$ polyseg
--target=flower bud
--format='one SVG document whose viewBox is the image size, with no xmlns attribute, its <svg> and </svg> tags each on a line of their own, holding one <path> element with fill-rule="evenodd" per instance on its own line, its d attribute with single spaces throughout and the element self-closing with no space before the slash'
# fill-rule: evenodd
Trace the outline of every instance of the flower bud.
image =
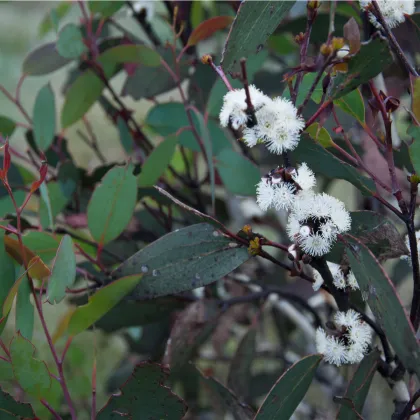
<svg viewBox="0 0 420 420">
<path fill-rule="evenodd" d="M 332 46 L 334 51 L 337 51 L 344 47 L 345 43 L 345 40 L 343 38 L 339 38 L 333 37 L 332 42 Z"/>
<path fill-rule="evenodd" d="M 325 56 L 329 56 L 333 51 L 333 48 L 329 45 L 325 43 L 321 46 L 320 50 L 321 54 Z"/>
</svg>

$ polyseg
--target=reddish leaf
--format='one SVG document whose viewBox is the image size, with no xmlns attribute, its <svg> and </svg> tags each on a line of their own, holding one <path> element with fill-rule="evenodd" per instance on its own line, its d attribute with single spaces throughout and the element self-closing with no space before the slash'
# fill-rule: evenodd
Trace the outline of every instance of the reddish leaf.
<svg viewBox="0 0 420 420">
<path fill-rule="evenodd" d="M 0 148 L 1 149 L 3 149 L 4 153 L 3 165 L 3 169 L 1 170 L 0 171 L 0 179 L 4 180 L 6 177 L 10 167 L 11 161 L 11 156 L 9 150 L 9 144 L 7 141 L 4 146 Z"/>
<path fill-rule="evenodd" d="M 233 21 L 233 17 L 229 16 L 216 16 L 218 17 L 211 18 L 201 23 L 192 33 L 189 38 L 188 43 L 189 46 L 196 45 L 200 41 L 207 39 L 217 31 L 221 30 L 229 26 Z"/>
<path fill-rule="evenodd" d="M 344 34 L 344 37 L 347 41 L 349 45 L 350 49 L 350 54 L 356 54 L 360 49 L 361 42 L 360 41 L 360 34 L 359 27 L 355 19 L 351 18 L 344 26 L 343 30 Z"/>
<path fill-rule="evenodd" d="M 33 182 L 31 188 L 30 192 L 32 193 L 36 191 L 41 185 L 44 181 L 46 177 L 48 169 L 48 164 L 45 162 L 43 162 L 39 172 L 40 174 L 40 179 L 37 181 Z"/>
</svg>

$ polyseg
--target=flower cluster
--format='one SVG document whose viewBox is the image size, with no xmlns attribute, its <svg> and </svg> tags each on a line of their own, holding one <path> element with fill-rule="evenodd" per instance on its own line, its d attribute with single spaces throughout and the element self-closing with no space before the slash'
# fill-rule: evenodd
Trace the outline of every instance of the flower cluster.
<svg viewBox="0 0 420 420">
<path fill-rule="evenodd" d="M 355 277 L 351 270 L 345 275 L 339 264 L 328 262 L 327 263 L 333 278 L 333 282 L 334 286 L 338 289 L 344 289 L 349 288 L 352 290 L 358 290 L 359 286 Z M 323 285 L 324 281 L 322 277 L 318 271 L 314 271 L 314 277 L 315 281 L 312 286 L 315 292 Z"/>
<path fill-rule="evenodd" d="M 228 92 L 223 99 L 223 105 L 219 116 L 220 122 L 223 127 L 227 127 L 230 123 L 233 129 L 237 130 L 248 123 L 249 116 L 247 112 L 246 94 L 245 89 L 236 89 Z M 252 104 L 256 112 L 267 103 L 272 100 L 253 85 L 249 86 L 249 91 Z"/>
<path fill-rule="evenodd" d="M 248 127 L 249 117 L 247 113 L 246 94 L 244 89 L 230 91 L 224 97 L 224 102 L 219 116 L 221 125 L 226 127 L 230 123 L 234 129 L 243 128 L 243 140 L 249 147 L 253 147 L 260 141 L 266 144 L 269 151 L 276 154 L 280 154 L 285 151 L 292 150 L 297 147 L 300 137 L 300 133 L 305 124 L 303 119 L 298 113 L 296 108 L 289 100 L 279 97 L 272 99 L 265 95 L 259 90 L 255 86 L 251 85 L 249 91 L 252 104 L 254 108 L 257 124 Z"/>
<path fill-rule="evenodd" d="M 307 254 L 314 256 L 322 256 L 329 252 L 338 235 L 349 230 L 351 225 L 351 218 L 343 203 L 339 200 L 327 194 L 316 194 L 309 192 L 297 196 L 292 207 L 287 226 L 287 231 L 290 238 Z"/>
<path fill-rule="evenodd" d="M 297 169 L 288 170 L 284 168 L 278 168 L 273 170 L 264 177 L 257 186 L 257 203 L 262 210 L 266 211 L 270 208 L 274 208 L 277 210 L 289 210 L 293 204 L 294 200 L 301 192 L 310 190 L 315 186 L 316 182 L 315 175 L 306 163 L 302 163 Z"/>
<path fill-rule="evenodd" d="M 363 358 L 368 349 L 371 339 L 371 331 L 369 326 L 360 319 L 360 315 L 355 311 L 351 309 L 346 312 L 337 312 L 334 317 L 334 321 L 336 328 L 333 335 L 329 335 L 320 327 L 316 332 L 316 347 L 318 352 L 324 355 L 324 360 L 329 363 L 339 366 L 343 364 L 350 364 L 359 363 Z"/>
<path fill-rule="evenodd" d="M 405 21 L 405 15 L 410 15 L 414 13 L 415 7 L 415 0 L 377 0 L 378 5 L 387 25 L 391 28 L 394 28 Z M 371 12 L 369 12 L 369 19 L 374 26 L 381 29 L 381 25 L 378 21 L 375 15 Z M 365 9 L 371 5 L 372 1 L 370 0 L 361 0 L 359 1 L 361 9 Z"/>
</svg>

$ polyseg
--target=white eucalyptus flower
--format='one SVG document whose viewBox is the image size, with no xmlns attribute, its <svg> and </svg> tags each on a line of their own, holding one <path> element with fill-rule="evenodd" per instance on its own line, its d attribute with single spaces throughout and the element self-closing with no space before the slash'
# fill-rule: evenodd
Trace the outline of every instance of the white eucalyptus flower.
<svg viewBox="0 0 420 420">
<path fill-rule="evenodd" d="M 366 323 L 362 321 L 359 314 L 355 310 L 350 310 L 346 312 L 337 312 L 334 317 L 335 324 L 343 330 L 340 337 L 332 336 L 328 336 L 322 328 L 318 328 L 315 339 L 317 351 L 324 355 L 324 360 L 329 363 L 339 366 L 343 364 L 347 364 L 359 363 L 363 358 L 371 341 L 371 329 Z"/>
<path fill-rule="evenodd" d="M 349 287 L 353 290 L 359 289 L 359 286 L 354 275 L 350 270 L 346 277 L 339 265 L 331 262 L 327 262 L 329 268 L 333 278 L 333 282 L 334 286 L 338 289 L 345 289 Z M 314 290 L 318 290 L 320 286 L 315 289 L 314 285 L 323 284 L 323 279 L 318 271 L 314 271 L 314 276 L 315 282 L 313 286 Z"/>
<path fill-rule="evenodd" d="M 305 253 L 314 256 L 321 256 L 328 253 L 336 239 L 338 234 L 348 231 L 351 225 L 351 219 L 350 215 L 345 208 L 343 203 L 335 198 L 326 194 L 315 194 L 308 192 L 304 194 L 297 195 L 293 203 L 289 217 L 287 229 L 290 239 L 298 243 Z M 309 227 L 311 234 L 305 236 L 301 235 L 301 228 L 304 226 Z"/>
<path fill-rule="evenodd" d="M 305 123 L 302 117 L 298 115 L 296 107 L 288 100 L 278 97 L 267 103 L 256 112 L 257 124 L 253 127 L 244 129 L 244 141 L 251 147 L 256 144 L 259 140 L 265 143 L 269 151 L 276 154 L 280 154 L 285 151 L 295 149 L 300 139 L 300 132 L 304 127 Z"/>
<path fill-rule="evenodd" d="M 292 180 L 288 181 L 285 181 L 280 174 L 281 169 L 274 170 L 261 179 L 261 180 L 257 185 L 257 203 L 263 211 L 267 211 L 270 208 L 274 208 L 279 211 L 283 209 L 287 210 L 290 209 L 297 195 L 299 195 L 315 186 L 316 180 L 314 174 L 308 167 L 306 163 L 302 163 L 297 170 L 291 174 Z"/>
<path fill-rule="evenodd" d="M 137 13 L 142 12 L 140 11 L 145 10 L 145 12 L 146 20 L 150 22 L 152 20 L 155 13 L 155 2 L 153 1 L 136 1 L 132 3 L 134 11 Z M 127 7 L 125 7 L 126 12 L 128 16 L 132 16 L 133 14 L 131 8 Z"/>
<path fill-rule="evenodd" d="M 405 21 L 405 15 L 410 15 L 414 13 L 415 9 L 415 0 L 377 0 L 378 5 L 385 20 L 385 21 L 390 28 L 394 28 Z M 369 12 L 369 19 L 374 26 L 378 28 L 382 28 L 380 24 L 377 20 L 373 13 Z M 370 0 L 360 0 L 359 2 L 362 9 L 366 8 L 373 2 Z"/>
<path fill-rule="evenodd" d="M 227 127 L 231 123 L 232 127 L 236 130 L 247 123 L 249 117 L 246 112 L 247 108 L 246 99 L 246 93 L 244 88 L 232 90 L 226 93 L 223 99 L 223 105 L 219 117 L 220 123 L 223 127 Z M 256 112 L 265 104 L 272 101 L 269 97 L 265 95 L 253 85 L 249 85 L 249 90 L 252 103 Z M 256 141 L 254 143 L 248 145 L 251 147 L 255 145 Z"/>
</svg>

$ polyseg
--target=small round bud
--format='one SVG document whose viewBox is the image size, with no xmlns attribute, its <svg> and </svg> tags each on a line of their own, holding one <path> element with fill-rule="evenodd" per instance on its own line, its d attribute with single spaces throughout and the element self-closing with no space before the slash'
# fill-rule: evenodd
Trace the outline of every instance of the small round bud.
<svg viewBox="0 0 420 420">
<path fill-rule="evenodd" d="M 212 63 L 212 59 L 211 55 L 207 54 L 201 57 L 201 61 L 203 64 L 210 65 Z"/>
<path fill-rule="evenodd" d="M 320 50 L 321 54 L 325 56 L 329 56 L 333 51 L 333 48 L 329 45 L 325 43 L 321 46 Z"/>
<path fill-rule="evenodd" d="M 337 51 L 344 47 L 345 43 L 344 39 L 343 38 L 339 38 L 333 37 L 332 42 L 332 46 L 334 51 Z"/>
<path fill-rule="evenodd" d="M 297 44 L 301 44 L 304 40 L 305 38 L 305 36 L 303 32 L 300 32 L 299 34 L 295 36 L 295 41 Z"/>
<path fill-rule="evenodd" d="M 314 10 L 319 8 L 321 3 L 320 1 L 308 1 L 307 6 L 308 9 L 310 9 Z"/>
</svg>

